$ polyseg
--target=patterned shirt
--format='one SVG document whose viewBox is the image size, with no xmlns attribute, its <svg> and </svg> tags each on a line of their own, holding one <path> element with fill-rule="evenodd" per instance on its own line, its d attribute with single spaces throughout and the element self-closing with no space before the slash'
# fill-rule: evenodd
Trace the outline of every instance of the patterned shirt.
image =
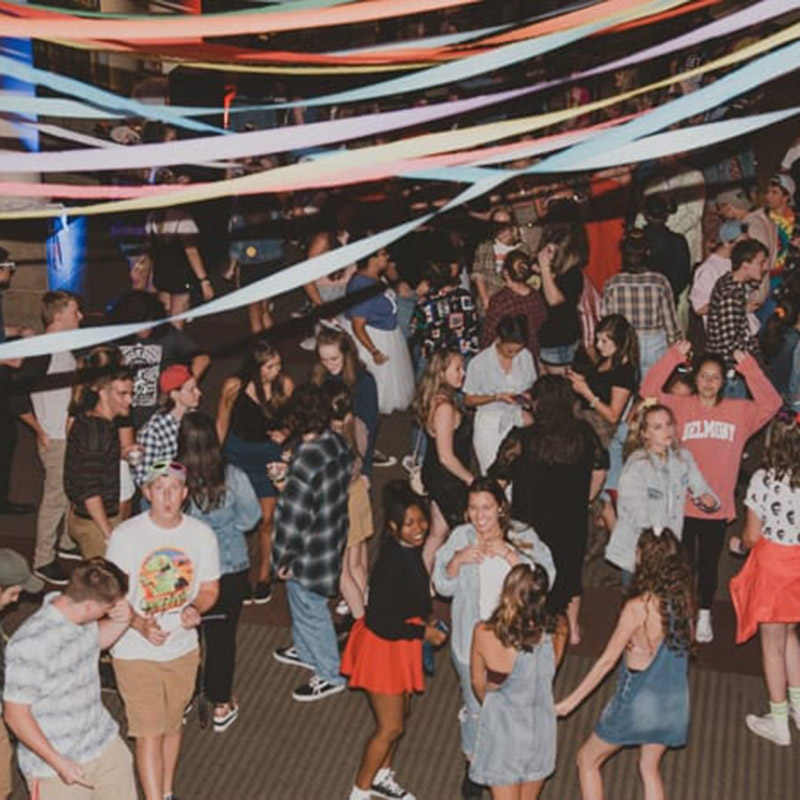
<svg viewBox="0 0 800 800">
<path fill-rule="evenodd" d="M 520 295 L 506 287 L 492 296 L 487 310 L 481 337 L 481 348 L 487 348 L 494 340 L 497 333 L 497 326 L 504 315 L 524 315 L 528 323 L 528 336 L 526 346 L 538 361 L 539 349 L 538 333 L 546 319 L 547 313 L 545 305 L 540 293 L 534 289 L 526 296 Z"/>
<path fill-rule="evenodd" d="M 137 486 L 142 486 L 152 466 L 159 461 L 172 459 L 176 458 L 178 446 L 177 441 L 180 422 L 172 413 L 159 411 L 152 416 L 137 433 L 137 442 L 143 449 L 143 456 L 134 468 L 134 476 Z"/>
<path fill-rule="evenodd" d="M 427 359 L 437 350 L 446 349 L 457 349 L 463 356 L 473 355 L 479 351 L 479 319 L 471 293 L 463 288 L 453 288 L 447 287 L 442 290 L 431 292 L 417 300 L 411 320 L 412 337 L 419 341 L 423 357 Z"/>
<path fill-rule="evenodd" d="M 722 356 L 729 367 L 734 365 L 733 352 L 739 348 L 760 358 L 760 350 L 757 338 L 752 335 L 748 320 L 747 308 L 748 288 L 746 283 L 736 281 L 730 272 L 718 279 L 712 291 L 707 318 L 707 337 L 706 346 L 708 351 Z"/>
<path fill-rule="evenodd" d="M 6 649 L 6 670 L 3 700 L 29 706 L 34 718 L 52 747 L 61 755 L 82 764 L 99 757 L 117 735 L 118 727 L 102 703 L 98 666 L 100 651 L 98 623 L 92 622 L 80 625 L 68 620 L 51 602 L 60 595 L 54 592 L 46 597 L 41 608 L 22 624 L 12 637 Z M 19 767 L 27 778 L 53 777 L 56 773 L 46 762 L 20 742 L 18 750 Z"/>
<path fill-rule="evenodd" d="M 73 504 L 77 515 L 83 518 L 90 518 L 84 502 L 95 495 L 101 497 L 106 514 L 110 517 L 115 517 L 119 509 L 120 483 L 120 454 L 119 435 L 113 423 L 101 417 L 80 414 L 75 419 L 68 435 L 65 458 L 64 477 L 64 487 L 66 495 Z"/>
<path fill-rule="evenodd" d="M 289 466 L 285 488 L 277 500 L 272 558 L 275 569 L 288 567 L 292 578 L 309 590 L 330 598 L 338 592 L 342 554 L 347 540 L 348 524 L 348 495 L 354 459 L 352 452 L 344 439 L 328 429 L 312 440 L 299 444 Z"/>
<path fill-rule="evenodd" d="M 622 314 L 638 332 L 662 330 L 666 332 L 668 343 L 674 343 L 680 336 L 675 305 L 671 286 L 667 278 L 659 273 L 651 272 L 633 273 L 623 272 L 611 277 L 605 284 L 601 302 L 601 312 L 602 316 L 614 313 Z"/>
</svg>

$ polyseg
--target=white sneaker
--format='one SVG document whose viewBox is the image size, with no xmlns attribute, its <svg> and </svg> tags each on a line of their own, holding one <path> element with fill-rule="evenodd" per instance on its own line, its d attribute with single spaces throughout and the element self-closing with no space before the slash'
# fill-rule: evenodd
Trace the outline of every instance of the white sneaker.
<svg viewBox="0 0 800 800">
<path fill-rule="evenodd" d="M 746 726 L 751 732 L 780 746 L 789 746 L 791 742 L 788 723 L 788 718 L 779 723 L 769 714 L 761 716 L 750 714 L 746 716 Z"/>
<path fill-rule="evenodd" d="M 351 791 L 348 800 L 372 800 L 372 793 L 368 790 L 363 790 L 354 785 Z"/>
<path fill-rule="evenodd" d="M 397 783 L 393 769 L 387 768 L 381 768 L 376 775 L 371 788 L 371 793 L 375 796 L 389 800 L 416 800 L 415 795 L 405 789 Z"/>
<path fill-rule="evenodd" d="M 708 609 L 700 609 L 698 616 L 695 634 L 695 640 L 699 643 L 709 643 L 713 641 L 714 637 L 713 629 L 711 621 L 711 611 Z"/>
</svg>

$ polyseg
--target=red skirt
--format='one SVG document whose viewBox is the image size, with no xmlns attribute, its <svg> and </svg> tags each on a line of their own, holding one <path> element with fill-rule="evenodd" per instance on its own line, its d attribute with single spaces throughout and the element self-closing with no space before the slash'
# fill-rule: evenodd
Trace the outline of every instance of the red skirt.
<svg viewBox="0 0 800 800">
<path fill-rule="evenodd" d="M 737 618 L 736 644 L 742 644 L 756 633 L 759 623 L 800 623 L 800 545 L 780 545 L 762 537 L 757 541 L 740 572 L 731 579 L 729 587 Z"/>
<path fill-rule="evenodd" d="M 380 694 L 399 694 L 425 691 L 422 661 L 422 639 L 386 640 L 368 629 L 363 617 L 354 623 L 342 656 L 341 673 L 349 677 L 349 687 L 355 689 L 361 689 Z M 406 621 L 423 625 L 423 619 L 414 618 Z"/>
</svg>

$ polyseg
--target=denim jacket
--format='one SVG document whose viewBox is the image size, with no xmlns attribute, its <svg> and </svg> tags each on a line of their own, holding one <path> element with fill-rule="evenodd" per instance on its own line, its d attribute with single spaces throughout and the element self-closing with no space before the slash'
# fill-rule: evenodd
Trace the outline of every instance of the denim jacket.
<svg viewBox="0 0 800 800">
<path fill-rule="evenodd" d="M 472 636 L 475 625 L 480 621 L 479 602 L 479 572 L 477 564 L 462 564 L 455 579 L 449 576 L 445 570 L 456 552 L 477 543 L 477 534 L 471 524 L 463 524 L 454 529 L 445 543 L 437 552 L 433 573 L 433 581 L 436 591 L 442 596 L 453 597 L 451 642 L 453 655 L 460 662 L 469 664 Z M 523 562 L 540 565 L 547 573 L 551 587 L 555 578 L 556 570 L 550 549 L 540 539 L 532 528 L 515 521 L 507 539 L 514 546 Z"/>
<path fill-rule="evenodd" d="M 635 556 L 638 539 L 641 532 L 648 527 L 670 528 L 679 540 L 682 536 L 687 491 L 694 497 L 706 494 L 713 496 L 719 505 L 719 500 L 703 476 L 690 452 L 684 448 L 667 450 L 666 460 L 662 460 L 642 449 L 636 450 L 625 463 L 620 478 L 618 501 L 618 519 L 606 549 L 606 559 L 620 568 L 632 572 L 635 567 Z"/>
<path fill-rule="evenodd" d="M 220 561 L 220 571 L 222 575 L 239 572 L 249 567 L 248 551 L 244 533 L 253 529 L 260 520 L 262 515 L 259 501 L 246 474 L 236 466 L 228 464 L 225 473 L 226 490 L 223 505 L 208 512 L 203 512 L 191 501 L 187 513 L 210 526 L 218 539 Z"/>
</svg>

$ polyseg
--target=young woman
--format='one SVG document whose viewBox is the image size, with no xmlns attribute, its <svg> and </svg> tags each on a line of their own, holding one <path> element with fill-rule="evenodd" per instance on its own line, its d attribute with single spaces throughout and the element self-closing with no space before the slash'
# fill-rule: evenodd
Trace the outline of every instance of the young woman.
<svg viewBox="0 0 800 800">
<path fill-rule="evenodd" d="M 752 395 L 752 400 L 722 397 L 725 381 L 725 363 L 714 354 L 697 356 L 694 378 L 697 393 L 687 396 L 665 392 L 663 387 L 673 372 L 690 356 L 689 342 L 680 342 L 669 350 L 651 369 L 642 385 L 642 394 L 655 397 L 673 412 L 676 420 L 678 440 L 694 458 L 700 470 L 721 502 L 720 507 L 709 514 L 692 502 L 686 502 L 683 541 L 698 579 L 699 609 L 696 631 L 697 642 L 709 642 L 713 640 L 711 611 L 718 580 L 718 563 L 728 523 L 737 517 L 734 496 L 743 450 L 749 438 L 769 421 L 780 408 L 781 399 L 753 357 L 740 351 L 734 353 L 737 369 L 744 379 Z"/>
<path fill-rule="evenodd" d="M 381 286 L 382 291 L 372 294 L 349 307 L 346 312 L 360 355 L 375 378 L 378 391 L 378 403 L 380 412 L 385 414 L 407 409 L 414 396 L 414 374 L 409 350 L 403 334 L 398 325 L 397 306 L 394 292 L 382 283 L 381 278 L 390 266 L 388 250 L 384 248 L 358 262 L 358 270 L 347 283 L 347 295 Z"/>
<path fill-rule="evenodd" d="M 639 770 L 643 782 L 646 800 L 662 800 L 666 797 L 660 770 L 660 762 L 667 748 L 684 746 L 687 740 L 689 711 L 688 658 L 692 637 L 691 631 L 694 612 L 691 571 L 680 543 L 670 530 L 649 528 L 641 534 L 636 550 L 636 569 L 627 600 L 615 629 L 603 653 L 575 690 L 555 705 L 559 717 L 567 716 L 587 698 L 622 657 L 615 694 L 606 706 L 593 732 L 578 752 L 578 768 L 582 800 L 600 800 L 604 797 L 601 770 L 605 761 L 624 746 L 640 747 Z"/>
<path fill-rule="evenodd" d="M 214 423 L 202 411 L 184 415 L 178 434 L 178 458 L 187 470 L 188 514 L 206 523 L 214 532 L 219 543 L 220 565 L 219 596 L 217 602 L 205 615 L 203 625 L 206 641 L 204 688 L 207 699 L 214 705 L 213 720 L 214 731 L 221 734 L 238 718 L 239 708 L 233 696 L 236 650 L 236 634 L 243 601 L 249 590 L 248 578 L 249 560 L 245 533 L 253 529 L 261 518 L 261 506 L 250 482 L 244 472 L 232 464 L 225 465 Z"/>
<path fill-rule="evenodd" d="M 781 746 L 790 745 L 789 717 L 800 723 L 800 645 L 797 634 L 797 625 L 800 620 L 800 528 L 800 423 L 796 412 L 788 410 L 780 413 L 769 429 L 762 467 L 753 474 L 746 495 L 747 516 L 743 535 L 744 543 L 751 551 L 742 569 L 730 582 L 731 596 L 737 616 L 737 644 L 748 640 L 758 629 L 761 639 L 763 666 L 770 710 L 765 716 L 747 715 L 746 724 L 750 731 Z"/>
<path fill-rule="evenodd" d="M 501 273 L 504 285 L 490 300 L 481 334 L 481 348 L 487 348 L 495 341 L 500 320 L 507 315 L 515 316 L 522 315 L 527 319 L 528 336 L 525 344 L 538 364 L 539 348 L 538 333 L 545 321 L 547 314 L 546 308 L 540 292 L 529 284 L 532 273 L 529 257 L 525 251 L 513 250 L 505 258 Z"/>
<path fill-rule="evenodd" d="M 375 441 L 379 422 L 378 397 L 375 379 L 360 360 L 356 346 L 351 336 L 344 331 L 323 326 L 318 335 L 316 342 L 316 361 L 311 372 L 311 382 L 319 386 L 328 382 L 344 384 L 352 393 L 353 411 L 355 418 L 365 426 L 367 433 L 366 449 L 363 455 L 362 473 L 369 478 L 372 473 L 373 463 L 377 466 L 388 466 L 395 462 L 389 462 L 384 455 L 379 459 L 375 457 Z"/>
<path fill-rule="evenodd" d="M 627 580 L 625 573 L 633 573 L 635 562 L 637 541 L 642 530 L 652 527 L 669 528 L 679 540 L 683 534 L 684 510 L 688 495 L 705 515 L 720 509 L 720 501 L 698 468 L 690 451 L 678 445 L 675 429 L 675 419 L 671 410 L 665 405 L 643 403 L 632 422 L 629 440 L 633 450 L 624 465 L 620 479 L 618 502 L 618 517 L 606 550 L 606 559 L 623 570 L 623 580 Z"/>
<path fill-rule="evenodd" d="M 582 573 L 587 540 L 589 503 L 601 489 L 608 464 L 608 457 L 597 435 L 587 422 L 577 418 L 573 412 L 573 398 L 569 382 L 562 376 L 546 375 L 539 378 L 532 388 L 533 425 L 523 428 L 515 428 L 502 443 L 496 460 L 490 471 L 490 476 L 512 484 L 512 517 L 529 525 L 537 532 L 553 554 L 557 575 L 547 598 L 548 611 L 568 617 L 570 644 L 579 644 L 581 637 L 579 615 L 582 590 Z"/>
<path fill-rule="evenodd" d="M 445 642 L 445 634 L 431 623 L 431 602 L 429 576 L 421 557 L 422 547 L 428 530 L 429 518 L 424 500 L 413 493 L 404 481 L 392 481 L 385 488 L 383 506 L 386 534 L 370 580 L 370 601 L 365 615 L 354 624 L 342 658 L 342 673 L 349 676 L 349 688 L 365 689 L 376 720 L 376 728 L 366 744 L 350 800 L 368 800 L 375 795 L 403 800 L 413 800 L 413 795 L 400 787 L 395 780 L 392 762 L 396 747 L 403 733 L 412 693 L 424 691 L 424 678 L 422 670 L 422 645 L 424 640 L 437 647 Z"/>
<path fill-rule="evenodd" d="M 222 443 L 226 460 L 242 469 L 250 480 L 261 505 L 262 517 L 259 529 L 260 555 L 256 584 L 244 603 L 263 604 L 269 602 L 271 596 L 270 577 L 273 519 L 277 497 L 277 490 L 267 474 L 266 464 L 281 461 L 281 448 L 287 436 L 283 414 L 294 387 L 291 377 L 283 373 L 280 352 L 266 339 L 259 339 L 238 375 L 226 379 L 222 386 L 215 427 Z"/>
<path fill-rule="evenodd" d="M 460 352 L 444 350 L 433 354 L 420 381 L 414 403 L 414 411 L 417 422 L 426 435 L 426 446 L 422 472 L 423 483 L 432 501 L 432 526 L 422 555 L 428 568 L 432 571 L 434 556 L 445 540 L 449 531 L 463 522 L 467 496 L 467 488 L 474 479 L 470 470 L 472 431 L 471 420 L 460 406 L 458 394 L 464 382 L 464 363 Z"/>
<path fill-rule="evenodd" d="M 527 340 L 527 319 L 523 316 L 504 316 L 497 325 L 497 339 L 470 361 L 464 382 L 465 402 L 467 407 L 476 409 L 473 438 L 473 444 L 481 473 L 485 474 L 494 461 L 500 444 L 505 436 L 513 427 L 523 424 L 524 418 L 523 410 L 530 402 L 528 393 L 537 375 L 533 355 L 525 347 Z"/>
<path fill-rule="evenodd" d="M 369 495 L 369 481 L 362 473 L 363 454 L 367 444 L 367 432 L 365 426 L 353 414 L 351 392 L 344 383 L 328 382 L 322 385 L 323 396 L 331 410 L 331 429 L 347 440 L 355 456 L 355 461 L 348 496 L 348 538 L 343 560 L 340 587 L 345 606 L 340 609 L 356 621 L 364 615 L 366 600 L 368 569 L 368 556 L 367 541 L 374 533 L 372 510 Z"/>
<path fill-rule="evenodd" d="M 556 720 L 552 687 L 555 670 L 555 661 L 552 641 L 546 634 L 552 630 L 552 619 L 545 609 L 548 584 L 547 574 L 539 565 L 517 564 L 506 577 L 498 605 L 488 621 L 477 624 L 473 636 L 470 665 L 473 690 L 481 706 L 474 757 L 469 775 L 477 785 L 490 785 L 493 800 L 537 800 L 547 776 L 555 769 L 556 743 Z"/>
<path fill-rule="evenodd" d="M 567 223 L 547 224 L 543 231 L 540 249 L 534 269 L 541 277 L 543 297 L 547 306 L 547 319 L 539 333 L 540 351 L 539 355 L 543 371 L 553 374 L 563 374 L 574 358 L 581 340 L 581 327 L 578 306 L 583 289 L 583 269 L 588 259 L 588 247 L 583 226 Z"/>
<path fill-rule="evenodd" d="M 436 555 L 433 580 L 436 589 L 443 597 L 452 597 L 452 658 L 461 685 L 463 706 L 459 716 L 461 727 L 461 750 L 470 763 L 474 756 L 480 706 L 473 692 L 469 664 L 473 632 L 477 623 L 490 617 L 497 606 L 505 576 L 519 563 L 538 564 L 544 568 L 551 583 L 555 577 L 555 569 L 550 551 L 529 526 L 511 522 L 509 505 L 503 490 L 496 480 L 478 477 L 469 488 L 467 514 L 469 522 L 456 528 Z M 469 763 L 461 791 L 465 797 L 480 797 L 481 788 L 469 779 Z"/>
</svg>

